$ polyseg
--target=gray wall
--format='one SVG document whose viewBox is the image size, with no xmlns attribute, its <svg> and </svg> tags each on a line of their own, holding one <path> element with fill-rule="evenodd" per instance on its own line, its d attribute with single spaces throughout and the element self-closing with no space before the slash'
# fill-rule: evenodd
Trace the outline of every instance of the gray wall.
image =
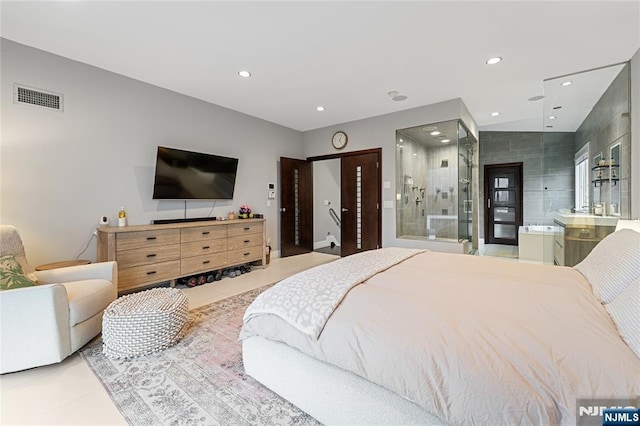
<svg viewBox="0 0 640 426">
<path fill-rule="evenodd" d="M 341 164 L 340 159 L 331 159 L 327 160 L 317 161 L 313 163 L 314 193 L 314 248 L 326 247 L 329 235 L 335 239 L 336 244 L 340 245 L 340 229 L 335 223 L 329 214 L 329 208 L 333 208 L 339 218 L 341 214 L 341 189 L 340 185 L 341 177 Z M 324 205 L 325 200 L 330 202 L 329 206 Z"/>
<path fill-rule="evenodd" d="M 479 171 L 480 201 L 484 204 L 484 165 L 523 162 L 523 224 L 553 224 L 553 220 L 548 213 L 563 208 L 572 208 L 574 203 L 574 133 L 548 132 L 534 132 L 480 132 L 479 143 Z M 480 236 L 484 237 L 484 209 L 480 208 Z"/>
<path fill-rule="evenodd" d="M 30 262 L 36 264 L 74 258 L 88 243 L 88 249 L 81 257 L 95 260 L 95 240 L 90 240 L 101 215 L 108 215 L 114 221 L 120 206 L 126 207 L 130 224 L 148 224 L 152 219 L 184 217 L 184 201 L 152 201 L 152 187 L 157 145 L 161 145 L 240 158 L 234 201 L 207 201 L 188 201 L 187 217 L 221 216 L 245 203 L 266 216 L 268 236 L 274 249 L 279 247 L 277 202 L 267 208 L 267 182 L 277 182 L 278 158 L 282 156 L 302 158 L 305 154 L 300 132 L 100 69 L 2 39 L 1 44 L 1 78 L 0 223 L 16 225 L 22 235 Z M 14 82 L 64 95 L 64 112 L 13 103 L 12 94 Z"/>
<path fill-rule="evenodd" d="M 611 187 L 607 184 L 598 187 L 590 186 L 590 202 L 609 202 L 609 194 L 610 190 L 619 191 L 620 207 L 620 214 L 622 218 L 628 218 L 630 214 L 629 191 L 631 171 L 630 173 L 631 144 L 630 135 L 629 66 L 627 65 L 621 71 L 594 106 L 576 132 L 575 139 L 575 147 L 576 153 L 585 143 L 589 142 L 589 156 L 591 160 L 601 152 L 604 159 L 610 159 L 609 149 L 613 144 L 621 143 L 621 162 L 619 171 L 620 181 L 617 186 Z"/>
<path fill-rule="evenodd" d="M 343 130 L 349 135 L 349 142 L 344 151 L 347 152 L 382 147 L 382 177 L 383 185 L 382 194 L 383 206 L 386 201 L 390 207 L 383 207 L 382 214 L 382 246 L 419 247 L 427 247 L 434 250 L 451 251 L 460 249 L 456 244 L 447 243 L 414 241 L 396 238 L 396 218 L 395 205 L 397 192 L 401 192 L 401 188 L 397 188 L 395 180 L 396 173 L 395 150 L 396 130 L 421 125 L 452 120 L 461 118 L 469 128 L 472 133 L 477 137 L 477 127 L 461 99 L 455 99 L 449 101 L 378 116 L 305 132 L 303 136 L 306 157 L 310 157 L 331 154 L 336 152 L 331 145 L 331 136 L 338 130 Z M 389 183 L 389 188 L 384 187 L 385 182 Z"/>
</svg>

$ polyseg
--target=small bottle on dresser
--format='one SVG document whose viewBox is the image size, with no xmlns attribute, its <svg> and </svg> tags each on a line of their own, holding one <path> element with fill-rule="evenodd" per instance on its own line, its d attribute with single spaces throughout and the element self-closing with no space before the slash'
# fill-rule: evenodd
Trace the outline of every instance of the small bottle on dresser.
<svg viewBox="0 0 640 426">
<path fill-rule="evenodd" d="M 123 206 L 121 208 L 118 214 L 118 225 L 119 227 L 123 227 L 127 225 L 126 213 Z"/>
</svg>

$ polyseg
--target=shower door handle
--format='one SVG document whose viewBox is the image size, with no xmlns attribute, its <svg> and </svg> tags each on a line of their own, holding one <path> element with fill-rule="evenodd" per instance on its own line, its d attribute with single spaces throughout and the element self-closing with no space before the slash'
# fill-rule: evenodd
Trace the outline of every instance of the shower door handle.
<svg viewBox="0 0 640 426">
<path fill-rule="evenodd" d="M 491 200 L 489 197 L 487 200 L 487 208 L 490 209 L 491 207 Z"/>
</svg>

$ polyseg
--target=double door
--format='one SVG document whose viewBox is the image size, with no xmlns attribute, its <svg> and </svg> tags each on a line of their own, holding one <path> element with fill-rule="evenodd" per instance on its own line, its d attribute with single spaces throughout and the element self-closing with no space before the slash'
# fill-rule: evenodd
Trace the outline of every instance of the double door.
<svg viewBox="0 0 640 426">
<path fill-rule="evenodd" d="M 381 225 L 380 202 L 381 195 L 380 150 L 370 150 L 362 152 L 351 153 L 339 156 L 341 163 L 340 172 L 341 210 L 340 214 L 341 224 L 341 255 L 346 256 L 359 252 L 380 247 L 381 241 Z M 280 161 L 281 196 L 280 201 L 280 256 L 284 257 L 311 252 L 313 248 L 314 239 L 313 230 L 313 159 L 307 160 L 292 159 L 282 157 Z M 316 160 L 329 158 L 323 157 Z"/>
</svg>

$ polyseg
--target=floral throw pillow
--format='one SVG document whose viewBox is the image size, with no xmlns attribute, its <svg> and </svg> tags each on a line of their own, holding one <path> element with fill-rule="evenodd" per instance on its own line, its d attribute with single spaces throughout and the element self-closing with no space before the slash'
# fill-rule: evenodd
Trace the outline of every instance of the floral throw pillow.
<svg viewBox="0 0 640 426">
<path fill-rule="evenodd" d="M 37 284 L 27 277 L 24 272 L 21 266 L 12 254 L 6 256 L 0 257 L 0 291 L 8 290 L 18 288 L 35 286 Z"/>
</svg>

